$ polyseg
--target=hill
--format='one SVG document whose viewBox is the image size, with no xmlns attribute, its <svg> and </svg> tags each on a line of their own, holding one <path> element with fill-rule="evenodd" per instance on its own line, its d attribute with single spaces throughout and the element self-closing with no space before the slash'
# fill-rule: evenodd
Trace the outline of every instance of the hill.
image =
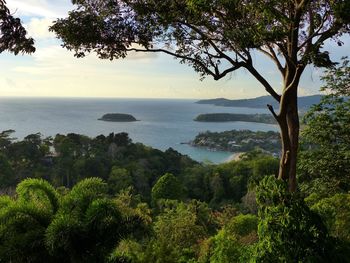
<svg viewBox="0 0 350 263">
<path fill-rule="evenodd" d="M 277 123 L 273 116 L 270 114 L 243 114 L 221 113 L 212 113 L 210 114 L 201 114 L 197 116 L 194 120 L 194 121 L 205 122 L 227 122 L 236 121 L 251 122 L 264 123 L 271 124 L 275 124 Z"/>
<path fill-rule="evenodd" d="M 233 107 L 237 107 L 260 108 L 266 108 L 266 105 L 269 104 L 277 108 L 279 104 L 270 96 L 263 96 L 255 98 L 249 99 L 228 100 L 230 99 L 221 98 L 204 100 L 200 100 L 195 103 L 200 104 L 211 104 L 216 106 Z M 308 109 L 314 104 L 319 103 L 323 95 L 311 95 L 313 96 L 298 97 L 298 103 L 299 109 L 304 110 Z"/>
</svg>

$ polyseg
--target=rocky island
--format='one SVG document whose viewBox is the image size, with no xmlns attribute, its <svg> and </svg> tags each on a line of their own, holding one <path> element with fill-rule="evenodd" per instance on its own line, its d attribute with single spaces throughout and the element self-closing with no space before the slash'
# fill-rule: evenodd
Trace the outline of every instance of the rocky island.
<svg viewBox="0 0 350 263">
<path fill-rule="evenodd" d="M 242 114 L 222 113 L 213 113 L 209 114 L 201 114 L 194 119 L 194 121 L 205 122 L 227 122 L 236 121 L 249 122 L 253 122 L 269 124 L 277 124 L 277 123 L 273 116 L 269 114 Z"/>
<path fill-rule="evenodd" d="M 138 121 L 135 117 L 129 114 L 117 113 L 109 113 L 102 116 L 102 117 L 97 120 L 99 120 L 113 122 L 133 122 Z"/>
<path fill-rule="evenodd" d="M 190 142 L 190 145 L 197 147 L 202 147 L 210 150 L 225 151 L 233 152 L 235 153 L 253 151 L 251 150 L 259 149 L 274 156 L 278 156 L 281 148 L 280 135 L 278 132 L 270 131 L 266 132 L 258 131 L 256 132 L 248 130 L 231 130 L 233 131 L 216 132 L 212 132 L 208 131 L 197 135 L 194 140 Z"/>
</svg>

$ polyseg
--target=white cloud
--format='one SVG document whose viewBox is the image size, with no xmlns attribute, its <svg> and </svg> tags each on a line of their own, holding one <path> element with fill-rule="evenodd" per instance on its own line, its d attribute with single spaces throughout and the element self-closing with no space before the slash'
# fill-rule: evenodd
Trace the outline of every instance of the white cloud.
<svg viewBox="0 0 350 263">
<path fill-rule="evenodd" d="M 53 20 L 49 18 L 32 18 L 29 23 L 25 25 L 29 35 L 35 39 L 36 40 L 42 39 L 53 38 L 56 36 L 53 32 L 49 32 L 49 28 L 52 24 Z"/>
<path fill-rule="evenodd" d="M 8 0 L 7 5 L 11 11 L 15 13 L 20 16 L 32 16 L 52 18 L 62 17 L 66 16 L 67 11 L 71 8 L 70 0 L 56 1 L 58 0 L 47 2 L 49 1 L 43 0 Z"/>
</svg>

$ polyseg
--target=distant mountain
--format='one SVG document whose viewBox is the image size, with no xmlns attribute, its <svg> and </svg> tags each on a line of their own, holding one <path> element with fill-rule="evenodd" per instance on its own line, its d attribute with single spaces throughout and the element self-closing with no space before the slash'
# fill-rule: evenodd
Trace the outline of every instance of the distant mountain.
<svg viewBox="0 0 350 263">
<path fill-rule="evenodd" d="M 237 107 L 260 108 L 266 108 L 266 105 L 269 104 L 277 108 L 279 104 L 270 96 L 262 96 L 255 98 L 249 99 L 245 99 L 231 100 L 223 98 L 212 99 L 202 100 L 197 101 L 196 103 L 201 104 L 211 104 L 216 106 L 233 107 Z M 314 95 L 310 96 L 298 97 L 298 105 L 300 110 L 305 110 L 309 108 L 314 104 L 318 104 L 323 96 L 321 95 Z"/>
<path fill-rule="evenodd" d="M 197 116 L 194 120 L 194 121 L 203 122 L 229 122 L 234 121 L 253 122 L 271 124 L 277 124 L 277 123 L 274 117 L 270 114 L 243 114 L 223 113 L 211 113 L 207 114 L 201 114 Z"/>
</svg>

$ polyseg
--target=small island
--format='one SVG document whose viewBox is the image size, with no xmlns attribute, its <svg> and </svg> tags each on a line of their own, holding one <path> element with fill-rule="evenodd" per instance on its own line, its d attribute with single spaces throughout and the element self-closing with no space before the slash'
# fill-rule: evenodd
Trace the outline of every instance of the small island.
<svg viewBox="0 0 350 263">
<path fill-rule="evenodd" d="M 201 114 L 194 119 L 194 121 L 203 122 L 227 122 L 236 121 L 249 122 L 253 122 L 269 124 L 277 124 L 277 123 L 273 116 L 269 114 L 243 114 L 223 113 L 212 113 L 208 114 Z"/>
<path fill-rule="evenodd" d="M 258 131 L 256 132 L 248 130 L 231 130 L 233 131 L 217 132 L 211 132 L 209 131 L 201 133 L 196 136 L 194 140 L 189 143 L 192 146 L 205 148 L 210 150 L 219 151 L 227 151 L 237 153 L 252 151 L 252 150 L 259 149 L 265 152 L 274 156 L 279 156 L 281 147 L 280 136 L 279 132 L 269 131 L 268 132 Z"/>
<path fill-rule="evenodd" d="M 97 120 L 99 120 L 113 122 L 133 122 L 138 121 L 135 117 L 129 114 L 117 113 L 109 113 L 102 116 L 102 117 Z"/>
</svg>

